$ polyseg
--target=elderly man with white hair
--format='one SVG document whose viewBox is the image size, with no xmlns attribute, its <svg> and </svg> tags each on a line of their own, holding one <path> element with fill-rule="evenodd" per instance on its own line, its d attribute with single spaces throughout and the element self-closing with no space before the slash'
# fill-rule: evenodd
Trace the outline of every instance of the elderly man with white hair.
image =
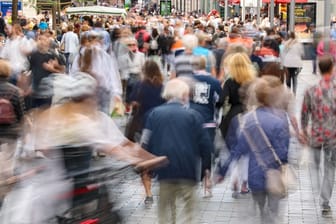
<svg viewBox="0 0 336 224">
<path fill-rule="evenodd" d="M 163 92 L 163 96 L 168 102 L 153 109 L 149 115 L 143 133 L 141 141 L 143 147 L 155 155 L 160 156 L 167 156 L 170 164 L 157 170 L 158 178 L 160 183 L 158 212 L 159 222 L 161 224 L 172 223 L 176 223 L 177 215 L 176 201 L 181 198 L 180 204 L 182 209 L 181 223 L 195 223 L 194 216 L 196 201 L 196 187 L 200 177 L 199 161 L 202 161 L 202 165 L 203 171 L 209 171 L 211 167 L 211 153 L 214 147 L 209 135 L 203 127 L 203 118 L 198 112 L 188 107 L 190 91 L 188 84 L 179 78 L 167 82 Z M 169 208 L 172 211 L 168 212 Z"/>
</svg>

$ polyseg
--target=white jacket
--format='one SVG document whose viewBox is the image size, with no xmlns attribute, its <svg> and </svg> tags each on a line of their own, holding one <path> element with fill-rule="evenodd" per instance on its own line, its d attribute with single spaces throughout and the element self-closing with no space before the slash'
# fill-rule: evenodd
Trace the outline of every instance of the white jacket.
<svg viewBox="0 0 336 224">
<path fill-rule="evenodd" d="M 304 54 L 304 50 L 303 46 L 299 41 L 290 39 L 284 43 L 284 48 L 280 56 L 282 64 L 285 67 L 289 67 L 298 68 L 303 66 L 302 58 Z"/>
</svg>

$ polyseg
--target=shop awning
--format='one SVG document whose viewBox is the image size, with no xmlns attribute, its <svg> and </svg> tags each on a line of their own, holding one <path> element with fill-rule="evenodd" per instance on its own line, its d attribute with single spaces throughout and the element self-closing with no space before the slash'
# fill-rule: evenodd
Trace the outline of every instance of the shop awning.
<svg viewBox="0 0 336 224">
<path fill-rule="evenodd" d="M 100 6 L 85 6 L 83 7 L 70 7 L 66 9 L 66 14 L 71 15 L 105 15 L 120 16 L 126 14 L 127 14 L 126 10 L 121 8 L 116 8 Z"/>
<path fill-rule="evenodd" d="M 275 4 L 281 4 L 279 3 L 286 4 L 291 2 L 291 0 L 274 0 Z M 295 0 L 295 3 L 306 3 L 309 1 L 307 0 Z M 263 3 L 270 3 L 270 0 L 262 0 Z"/>
<path fill-rule="evenodd" d="M 240 0 L 228 0 L 228 5 L 239 5 L 240 4 Z M 222 7 L 226 6 L 225 5 L 225 0 L 220 0 L 219 2 L 219 6 Z"/>
<path fill-rule="evenodd" d="M 274 0 L 275 4 L 286 4 L 291 2 L 291 0 Z M 228 4 L 231 5 L 235 5 L 240 4 L 240 1 L 242 0 L 228 0 Z M 309 1 L 307 0 L 295 0 L 295 3 L 306 3 Z M 225 0 L 220 0 L 219 2 L 220 6 L 224 7 L 225 5 Z M 271 0 L 262 0 L 263 3 L 270 3 Z"/>
</svg>

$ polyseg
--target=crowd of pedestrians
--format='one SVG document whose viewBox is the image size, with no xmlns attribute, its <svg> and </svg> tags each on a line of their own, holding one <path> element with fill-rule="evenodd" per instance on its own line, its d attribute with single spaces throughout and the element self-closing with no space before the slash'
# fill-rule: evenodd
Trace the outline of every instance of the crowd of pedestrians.
<svg viewBox="0 0 336 224">
<path fill-rule="evenodd" d="M 279 201 L 284 197 L 274 193 L 268 186 L 267 174 L 270 169 L 280 170 L 283 165 L 288 163 L 289 140 L 294 136 L 303 144 L 311 146 L 315 156 L 316 193 L 321 195 L 322 212 L 327 213 L 331 211 L 329 203 L 333 188 L 336 158 L 333 151 L 335 135 L 333 128 L 336 121 L 334 96 L 336 89 L 334 70 L 336 55 L 336 44 L 334 36 L 336 22 L 332 23 L 330 36 L 318 32 L 313 24 L 308 24 L 313 42 L 310 52 L 313 59 L 313 72 L 322 76 L 321 81 L 304 94 L 300 128 L 294 113 L 297 81 L 305 51 L 302 44 L 294 32 L 286 32 L 283 25 L 279 24 L 272 28 L 264 22 L 259 26 L 254 18 L 247 18 L 244 22 L 237 18 L 225 21 L 215 16 L 174 16 L 170 17 L 150 16 L 142 17 L 131 13 L 125 17 L 74 17 L 61 23 L 60 30 L 51 30 L 43 19 L 39 21 L 20 18 L 19 24 L 4 24 L 0 54 L 0 123 L 1 167 L 6 164 L 0 171 L 0 194 L 3 204 L 0 213 L 0 223 L 16 223 L 22 216 L 30 223 L 46 223 L 67 210 L 74 202 L 54 197 L 78 186 L 66 179 L 66 173 L 89 169 L 91 157 L 110 156 L 134 166 L 135 170 L 140 173 L 145 193 L 144 204 L 158 203 L 158 219 L 159 223 L 176 223 L 178 203 L 183 204 L 183 223 L 195 223 L 194 215 L 197 202 L 196 191 L 199 182 L 203 181 L 207 192 L 211 193 L 211 186 L 231 175 L 233 197 L 242 194 L 251 194 L 259 209 L 262 223 L 276 223 L 279 212 Z M 125 134 L 118 128 L 111 116 L 116 114 L 128 117 Z M 154 201 L 150 185 L 155 176 L 160 184 L 159 201 Z M 321 185 L 319 179 L 321 148 L 324 152 L 324 175 Z M 222 148 L 216 149 L 214 143 L 217 135 L 226 143 Z M 222 150 L 228 150 L 230 157 L 224 160 L 220 155 Z M 10 184 L 12 190 L 1 190 L 2 182 Z M 290 127 L 295 129 L 291 137 Z M 33 207 L 31 203 L 40 203 Z"/>
</svg>

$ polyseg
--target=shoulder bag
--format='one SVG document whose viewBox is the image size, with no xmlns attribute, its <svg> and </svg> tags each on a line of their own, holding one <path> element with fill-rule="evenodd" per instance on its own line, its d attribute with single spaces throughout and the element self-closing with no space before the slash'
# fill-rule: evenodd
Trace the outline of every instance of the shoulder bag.
<svg viewBox="0 0 336 224">
<path fill-rule="evenodd" d="M 262 128 L 259 122 L 255 110 L 253 114 L 258 130 L 267 146 L 271 151 L 273 156 L 276 161 L 280 166 L 278 169 L 268 168 L 258 152 L 256 150 L 256 145 L 250 135 L 243 129 L 241 129 L 253 153 L 255 154 L 257 161 L 264 171 L 266 180 L 266 190 L 273 195 L 283 198 L 287 196 L 289 190 L 295 190 L 297 183 L 297 177 L 292 167 L 287 164 L 283 164 L 275 151 L 268 138 L 266 134 Z"/>
</svg>

